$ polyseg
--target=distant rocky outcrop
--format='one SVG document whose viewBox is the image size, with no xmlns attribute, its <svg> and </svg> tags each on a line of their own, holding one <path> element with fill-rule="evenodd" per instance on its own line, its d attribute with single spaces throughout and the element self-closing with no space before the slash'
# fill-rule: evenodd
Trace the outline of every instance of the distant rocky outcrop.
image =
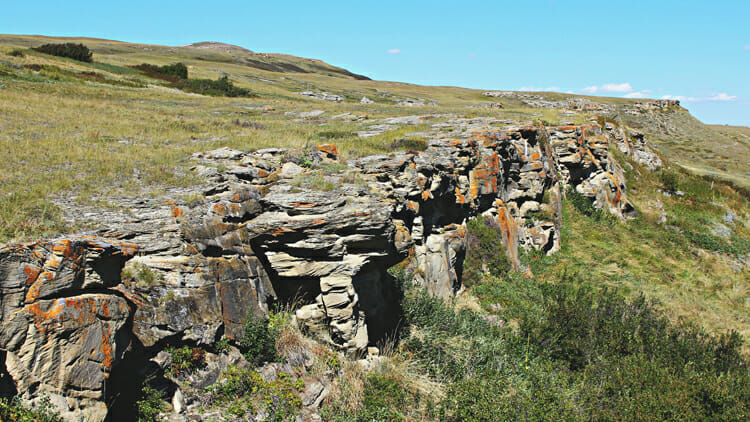
<svg viewBox="0 0 750 422">
<path fill-rule="evenodd" d="M 519 248 L 534 248 L 550 255 L 560 249 L 561 201 L 569 185 L 622 220 L 635 213 L 627 198 L 624 173 L 609 149 L 611 144 L 653 169 L 659 161 L 640 136 L 609 125 L 604 130 L 596 125 L 550 127 L 530 126 L 481 127 L 484 120 L 456 119 L 441 124 L 452 136 L 434 137 L 424 152 L 399 152 L 350 160 L 346 171 L 324 175 L 319 184 L 310 184 L 313 174 L 289 161 L 289 151 L 276 148 L 247 152 L 225 148 L 194 155 L 194 171 L 206 181 L 198 198 L 174 202 L 132 202 L 128 218 L 104 220 L 96 238 L 75 237 L 8 247 L 0 250 L 0 281 L 2 316 L 0 323 L 0 347 L 5 353 L 3 363 L 17 390 L 30 400 L 46 392 L 68 418 L 101 421 L 107 416 L 107 403 L 118 391 L 108 381 L 112 370 L 134 353 L 152 357 L 167 344 L 209 345 L 223 338 L 238 340 L 247 313 L 264 314 L 273 303 L 297 303 L 296 318 L 313 335 L 337 349 L 358 355 L 394 330 L 399 321 L 398 292 L 387 269 L 409 257 L 418 281 L 435 296 L 450 297 L 460 290 L 468 220 L 483 214 L 500 230 L 510 261 L 518 265 Z M 334 162 L 339 154 L 334 145 L 321 145 L 314 150 L 313 162 Z"/>
<path fill-rule="evenodd" d="M 313 98 L 326 101 L 335 102 L 342 102 L 344 99 L 344 97 L 337 95 L 323 92 L 302 91 L 304 92 L 298 92 L 297 94 L 304 96 Z"/>
</svg>

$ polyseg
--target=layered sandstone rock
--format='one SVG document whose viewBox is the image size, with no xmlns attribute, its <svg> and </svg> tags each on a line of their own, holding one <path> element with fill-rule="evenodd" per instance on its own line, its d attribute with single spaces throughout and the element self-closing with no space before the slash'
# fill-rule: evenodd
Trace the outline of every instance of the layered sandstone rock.
<svg viewBox="0 0 750 422">
<path fill-rule="evenodd" d="M 398 292 L 387 269 L 410 256 L 416 280 L 435 296 L 450 297 L 462 288 L 461 270 L 466 250 L 466 220 L 482 215 L 498 228 L 510 260 L 518 266 L 519 248 L 532 248 L 551 254 L 560 248 L 561 200 L 568 186 L 576 189 L 600 207 L 623 219 L 632 214 L 622 169 L 609 152 L 609 145 L 628 142 L 628 156 L 639 157 L 650 152 L 640 138 L 591 125 L 547 128 L 530 126 L 485 127 L 503 123 L 492 119 L 457 119 L 435 124 L 451 137 L 434 137 L 424 152 L 400 152 L 351 160 L 347 170 L 327 175 L 291 164 L 286 150 L 274 148 L 248 152 L 225 148 L 195 155 L 195 172 L 205 180 L 196 201 L 131 202 L 127 218 L 108 218 L 98 238 L 71 238 L 0 249 L 0 348 L 8 353 L 4 363 L 18 390 L 32 398 L 42 391 L 49 392 L 68 417 L 101 420 L 106 414 L 107 378 L 132 342 L 152 356 L 166 343 L 209 345 L 222 338 L 239 339 L 247 313 L 263 315 L 276 303 L 295 304 L 297 321 L 320 339 L 341 350 L 359 354 L 396 328 L 399 319 Z M 314 148 L 312 162 L 335 162 L 339 153 L 333 144 Z M 659 157 L 654 156 L 638 161 L 650 167 Z"/>
<path fill-rule="evenodd" d="M 120 283 L 120 270 L 127 259 L 133 256 L 137 247 L 132 244 L 92 238 L 72 238 L 7 247 L 0 251 L 0 290 L 2 294 L 2 324 L 0 328 L 0 346 L 6 353 L 4 365 L 7 371 L 14 380 L 16 389 L 26 399 L 36 398 L 41 393 L 48 395 L 66 418 L 100 421 L 106 417 L 107 409 L 105 404 L 107 379 L 113 368 L 120 360 L 129 344 L 129 334 L 124 328 L 133 310 L 119 292 L 108 289 Z"/>
</svg>

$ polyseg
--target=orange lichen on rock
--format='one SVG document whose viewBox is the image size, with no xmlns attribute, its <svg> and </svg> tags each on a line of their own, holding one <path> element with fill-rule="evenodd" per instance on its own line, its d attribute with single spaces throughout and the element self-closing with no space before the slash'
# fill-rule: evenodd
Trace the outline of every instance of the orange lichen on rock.
<svg viewBox="0 0 750 422">
<path fill-rule="evenodd" d="M 38 281 L 31 285 L 26 293 L 25 298 L 25 303 L 31 303 L 36 301 L 39 297 L 41 291 L 42 283 Z M 46 276 L 43 278 L 48 278 L 48 273 L 42 273 L 43 276 Z"/>
<path fill-rule="evenodd" d="M 317 204 L 310 202 L 306 202 L 301 201 L 297 202 L 293 202 L 290 204 L 297 207 L 306 208 L 310 208 L 315 206 Z"/>
<path fill-rule="evenodd" d="M 184 210 L 180 207 L 176 206 L 172 208 L 172 216 L 176 218 L 181 216 L 184 214 Z"/>
<path fill-rule="evenodd" d="M 279 228 L 271 233 L 274 236 L 278 236 L 290 231 L 289 229 L 282 227 Z"/>
<path fill-rule="evenodd" d="M 327 154 L 335 156 L 339 154 L 338 150 L 336 146 L 332 144 L 323 144 L 325 145 L 320 145 L 316 147 L 318 150 L 323 152 Z"/>
<path fill-rule="evenodd" d="M 212 206 L 212 212 L 218 215 L 225 216 L 228 212 L 227 207 L 222 203 L 217 203 Z"/>
<path fill-rule="evenodd" d="M 49 256 L 44 265 L 45 269 L 57 269 L 60 265 L 62 263 L 63 259 L 61 256 L 53 254 L 53 255 Z"/>
<path fill-rule="evenodd" d="M 109 371 L 112 367 L 113 362 L 114 358 L 114 353 L 111 342 L 111 332 L 109 324 L 102 324 L 102 343 L 99 349 L 103 356 L 102 364 L 105 370 L 105 376 L 109 376 Z"/>
<path fill-rule="evenodd" d="M 503 235 L 503 242 L 505 245 L 507 254 L 516 269 L 520 263 L 518 252 L 518 226 L 515 220 L 512 216 L 507 208 L 504 206 L 498 209 L 498 214 L 496 220 Z"/>
<path fill-rule="evenodd" d="M 479 195 L 479 183 L 477 178 L 476 177 L 472 177 L 470 182 L 469 195 L 472 200 L 477 198 Z"/>
<path fill-rule="evenodd" d="M 24 284 L 30 285 L 36 281 L 41 272 L 41 268 L 37 267 L 37 266 L 25 264 L 24 268 L 24 272 L 27 277 Z"/>
<path fill-rule="evenodd" d="M 30 314 L 37 328 L 41 332 L 46 332 L 46 327 L 48 324 L 56 322 L 65 307 L 65 300 L 58 300 L 46 311 L 42 310 L 39 303 L 32 303 L 23 309 Z"/>
<path fill-rule="evenodd" d="M 72 244 L 71 240 L 67 239 L 62 239 L 55 241 L 52 245 L 52 250 L 54 254 L 62 256 L 67 257 L 72 255 Z"/>
<path fill-rule="evenodd" d="M 462 194 L 458 186 L 455 189 L 456 203 L 459 204 L 465 204 L 466 202 L 465 196 Z"/>
</svg>

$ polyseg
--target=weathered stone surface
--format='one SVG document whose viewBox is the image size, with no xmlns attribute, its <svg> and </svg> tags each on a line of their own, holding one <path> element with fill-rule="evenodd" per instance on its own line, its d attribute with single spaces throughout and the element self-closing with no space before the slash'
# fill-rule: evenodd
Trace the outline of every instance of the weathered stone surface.
<svg viewBox="0 0 750 422">
<path fill-rule="evenodd" d="M 298 92 L 297 94 L 317 99 L 326 101 L 337 102 L 341 102 L 345 99 L 338 95 L 328 93 L 324 92 L 319 92 L 306 91 L 302 92 Z"/>
<path fill-rule="evenodd" d="M 594 200 L 597 207 L 606 209 L 621 218 L 635 215 L 635 210 L 627 199 L 624 173 L 617 161 L 609 154 L 608 147 L 609 138 L 602 132 L 600 127 L 595 125 L 587 125 L 578 127 L 564 127 L 550 128 L 550 143 L 558 158 L 563 181 L 567 185 L 575 186 L 577 191 Z"/>
<path fill-rule="evenodd" d="M 613 137 L 618 149 L 636 162 L 653 171 L 661 167 L 662 161 L 656 153 L 648 147 L 643 133 L 633 130 L 626 132 L 622 127 L 607 123 L 605 126 L 606 131 Z"/>
<path fill-rule="evenodd" d="M 108 412 L 104 403 L 106 381 L 113 366 L 119 361 L 128 345 L 128 333 L 122 330 L 131 312 L 128 303 L 116 292 L 86 294 L 87 290 L 100 290 L 120 284 L 120 269 L 137 251 L 136 245 L 109 239 L 85 237 L 72 237 L 3 248 L 0 252 L 0 301 L 2 308 L 0 331 L 0 348 L 6 352 L 5 367 L 25 399 L 34 399 L 40 391 L 49 394 L 53 402 L 60 405 L 64 417 L 97 421 L 105 418 Z"/>
<path fill-rule="evenodd" d="M 42 392 L 49 394 L 55 403 L 66 403 L 61 409 L 65 417 L 73 419 L 83 418 L 92 421 L 101 421 L 107 416 L 107 409 L 104 401 L 106 380 L 113 366 L 119 361 L 128 345 L 127 334 L 121 331 L 130 313 L 127 302 L 119 296 L 103 294 L 85 294 L 79 296 L 39 301 L 25 306 L 12 313 L 0 328 L 0 343 L 7 354 L 5 363 L 8 371 L 15 381 L 17 389 L 27 400 Z"/>
<path fill-rule="evenodd" d="M 314 335 L 341 350 L 364 355 L 368 346 L 387 336 L 398 325 L 399 307 L 394 281 L 386 270 L 409 256 L 417 281 L 435 296 L 449 297 L 462 288 L 461 271 L 467 246 L 466 221 L 481 215 L 494 221 L 511 262 L 519 266 L 519 248 L 532 248 L 551 254 L 560 249 L 561 199 L 566 188 L 573 187 L 602 208 L 623 219 L 634 211 L 627 199 L 624 174 L 608 148 L 618 146 L 637 162 L 652 168 L 658 162 L 641 137 L 610 128 L 604 131 L 596 125 L 549 127 L 521 126 L 491 118 L 461 119 L 443 115 L 432 127 L 444 136 L 433 137 L 423 152 L 400 152 L 351 160 L 347 172 L 324 174 L 325 188 L 306 183 L 307 170 L 287 161 L 286 149 L 271 148 L 250 152 L 224 148 L 194 155 L 196 172 L 206 183 L 187 193 L 199 199 L 167 201 L 123 200 L 123 213 L 109 212 L 99 232 L 104 238 L 77 237 L 0 249 L 0 349 L 7 351 L 6 367 L 17 385 L 34 398 L 39 390 L 49 391 L 66 414 L 98 420 L 106 416 L 106 379 L 131 340 L 154 356 L 165 343 L 212 344 L 222 336 L 236 341 L 242 334 L 242 323 L 248 313 L 265 314 L 273 303 L 299 303 L 295 318 Z M 333 144 L 314 147 L 315 162 L 336 161 L 339 153 Z M 390 126 L 421 123 L 435 116 L 411 116 L 389 120 Z M 120 271 L 128 259 L 126 280 L 120 280 Z M 112 345 L 110 354 L 95 348 L 102 344 Z"/>
</svg>

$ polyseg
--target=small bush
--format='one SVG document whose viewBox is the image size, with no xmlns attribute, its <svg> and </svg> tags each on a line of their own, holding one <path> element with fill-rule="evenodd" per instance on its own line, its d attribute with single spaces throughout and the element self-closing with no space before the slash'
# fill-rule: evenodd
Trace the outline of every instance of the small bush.
<svg viewBox="0 0 750 422">
<path fill-rule="evenodd" d="M 25 57 L 25 53 L 20 49 L 14 49 L 7 53 L 7 55 L 14 57 Z"/>
<path fill-rule="evenodd" d="M 23 404 L 20 397 L 16 396 L 9 400 L 6 398 L 0 398 L 0 421 L 27 422 L 62 422 L 63 420 L 58 413 L 54 410 L 52 405 L 47 397 L 43 398 L 38 406 L 28 407 Z"/>
<path fill-rule="evenodd" d="M 158 421 L 158 414 L 166 410 L 167 405 L 164 400 L 165 393 L 156 389 L 151 385 L 149 380 L 145 380 L 141 388 L 141 399 L 137 401 L 135 406 L 136 410 L 136 422 L 154 422 Z"/>
<path fill-rule="evenodd" d="M 406 290 L 403 306 L 406 326 L 399 349 L 435 379 L 443 380 L 446 394 L 439 406 L 440 420 L 455 421 L 522 420 L 746 420 L 750 405 L 750 380 L 746 361 L 740 353 L 742 339 L 736 332 L 712 337 L 694 326 L 672 323 L 642 296 L 628 301 L 616 291 L 576 285 L 577 275 L 554 284 L 518 277 L 499 279 L 488 278 L 473 290 L 485 304 L 486 293 L 495 293 L 493 311 L 505 321 L 518 320 L 518 329 L 499 327 L 469 310 L 455 311 L 445 303 L 413 288 Z M 500 286 L 496 289 L 485 289 L 491 285 Z"/>
<path fill-rule="evenodd" d="M 229 366 L 221 375 L 221 381 L 209 388 L 213 401 L 218 404 L 224 404 L 228 403 L 227 412 L 234 416 L 242 417 L 251 412 L 263 412 L 269 415 L 266 420 L 278 422 L 295 420 L 302 404 L 299 394 L 304 388 L 304 382 L 300 379 L 294 379 L 284 372 L 279 372 L 275 380 L 266 381 L 259 373 L 249 368 L 241 369 L 235 366 Z"/>
<path fill-rule="evenodd" d="M 317 137 L 324 140 L 329 140 L 347 138 L 356 136 L 356 134 L 352 132 L 348 131 L 324 131 L 316 134 Z"/>
<path fill-rule="evenodd" d="M 678 173 L 666 169 L 662 169 L 658 174 L 659 181 L 662 185 L 663 189 L 668 192 L 674 192 L 679 190 L 679 186 L 680 180 Z"/>
<path fill-rule="evenodd" d="M 229 77 L 225 75 L 216 80 L 204 79 L 185 79 L 177 81 L 175 86 L 180 89 L 189 92 L 212 96 L 241 97 L 251 97 L 255 96 L 252 92 L 246 89 L 235 86 L 228 78 Z"/>
<path fill-rule="evenodd" d="M 92 62 L 92 52 L 84 44 L 65 43 L 63 44 L 45 44 L 39 47 L 33 48 L 35 51 L 60 57 L 65 57 L 84 62 Z"/>
<path fill-rule="evenodd" d="M 405 414 L 414 402 L 413 398 L 409 394 L 394 378 L 385 374 L 375 373 L 371 373 L 367 378 L 364 389 L 363 404 L 358 420 L 365 421 L 400 421 L 405 419 Z"/>
<path fill-rule="evenodd" d="M 724 253 L 729 255 L 740 256 L 747 254 L 750 250 L 750 242 L 745 239 L 734 234 L 730 237 L 731 243 L 725 240 L 712 234 L 698 232 L 685 229 L 682 233 L 687 240 L 705 250 L 710 251 Z"/>
<path fill-rule="evenodd" d="M 199 347 L 192 347 L 185 345 L 179 348 L 173 347 L 169 347 L 164 350 L 169 353 L 170 353 L 172 361 L 171 365 L 166 372 L 171 376 L 177 376 L 181 374 L 191 372 L 205 365 L 205 350 Z"/>
<path fill-rule="evenodd" d="M 157 273 L 147 266 L 142 264 L 130 264 L 130 263 L 125 266 L 121 272 L 121 279 L 134 281 L 137 288 L 145 289 L 153 286 L 163 279 L 162 273 Z"/>
<path fill-rule="evenodd" d="M 139 65 L 133 66 L 133 68 L 141 71 L 147 75 L 154 78 L 167 80 L 173 82 L 175 82 L 180 79 L 188 79 L 188 68 L 182 63 L 177 63 L 169 65 L 159 66 L 145 63 Z"/>
<path fill-rule="evenodd" d="M 481 216 L 475 219 L 469 220 L 467 224 L 467 243 L 466 254 L 463 265 L 463 276 L 462 281 L 464 285 L 471 286 L 481 281 L 484 274 L 501 277 L 510 270 L 511 264 L 502 241 L 502 235 L 498 228 L 494 227 L 492 221 Z"/>
<path fill-rule="evenodd" d="M 188 71 L 187 66 L 180 62 L 174 64 L 161 66 L 159 71 L 163 74 L 175 76 L 182 79 L 188 79 Z"/>
<path fill-rule="evenodd" d="M 604 219 L 606 215 L 604 211 L 595 207 L 593 201 L 579 192 L 571 186 L 568 189 L 566 197 L 580 213 L 597 221 Z"/>
<path fill-rule="evenodd" d="M 244 333 L 239 342 L 239 346 L 244 352 L 245 359 L 254 364 L 260 364 L 264 362 L 275 360 L 276 355 L 275 346 L 276 339 L 278 336 L 278 331 L 275 327 L 271 327 L 269 319 L 255 316 L 250 311 L 244 325 Z"/>
</svg>

